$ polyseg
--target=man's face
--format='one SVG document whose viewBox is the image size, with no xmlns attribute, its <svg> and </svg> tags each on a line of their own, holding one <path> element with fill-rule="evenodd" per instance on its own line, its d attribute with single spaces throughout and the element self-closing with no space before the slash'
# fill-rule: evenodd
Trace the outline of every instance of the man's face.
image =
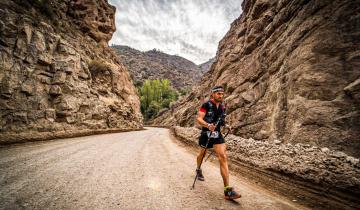
<svg viewBox="0 0 360 210">
<path fill-rule="evenodd" d="M 223 101 L 224 92 L 222 91 L 218 91 L 220 92 L 216 92 L 212 94 L 215 101 L 219 103 Z"/>
</svg>

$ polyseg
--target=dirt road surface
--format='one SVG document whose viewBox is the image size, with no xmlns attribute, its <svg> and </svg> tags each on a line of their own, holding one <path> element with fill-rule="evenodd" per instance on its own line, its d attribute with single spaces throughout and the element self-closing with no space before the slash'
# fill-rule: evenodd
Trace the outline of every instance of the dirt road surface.
<svg viewBox="0 0 360 210">
<path fill-rule="evenodd" d="M 202 166 L 206 182 L 198 181 L 194 190 L 190 190 L 194 178 L 195 164 L 195 153 L 170 138 L 169 130 L 162 128 L 148 128 L 147 130 L 131 132 L 90 136 L 4 146 L 0 148 L 0 209 L 248 209 L 306 209 L 295 202 L 287 200 L 249 183 L 244 179 L 231 173 L 230 182 L 244 196 L 235 202 L 223 200 L 223 186 L 217 161 L 207 162 Z"/>
</svg>

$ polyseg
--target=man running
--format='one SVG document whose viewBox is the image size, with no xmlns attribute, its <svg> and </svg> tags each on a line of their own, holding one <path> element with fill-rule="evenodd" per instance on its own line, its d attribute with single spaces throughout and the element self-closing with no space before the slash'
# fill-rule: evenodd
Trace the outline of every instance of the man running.
<svg viewBox="0 0 360 210">
<path fill-rule="evenodd" d="M 240 198 L 242 196 L 233 190 L 235 189 L 229 186 L 229 172 L 226 152 L 226 148 L 225 141 L 220 131 L 220 126 L 225 126 L 225 106 L 223 102 L 224 91 L 223 87 L 219 86 L 215 86 L 211 91 L 211 95 L 210 100 L 203 104 L 200 109 L 198 113 L 197 121 L 202 127 L 201 135 L 199 138 L 199 145 L 202 147 L 198 156 L 197 157 L 197 163 L 198 169 L 196 171 L 198 180 L 204 181 L 205 179 L 202 173 L 202 171 L 199 167 L 205 155 L 206 150 L 205 149 L 208 138 L 210 138 L 207 148 L 213 148 L 217 155 L 220 163 L 220 168 L 222 179 L 223 177 L 225 199 L 229 200 L 234 199 Z M 218 125 L 215 124 L 219 121 Z"/>
</svg>

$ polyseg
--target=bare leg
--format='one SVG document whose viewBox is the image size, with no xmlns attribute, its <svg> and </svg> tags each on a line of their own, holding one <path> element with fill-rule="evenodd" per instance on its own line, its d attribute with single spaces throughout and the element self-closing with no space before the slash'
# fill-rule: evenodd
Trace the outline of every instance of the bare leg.
<svg viewBox="0 0 360 210">
<path fill-rule="evenodd" d="M 223 144 L 214 144 L 214 149 L 218 157 L 220 164 L 220 169 L 221 175 L 223 179 L 224 186 L 229 186 L 229 173 L 227 157 L 226 152 L 226 146 L 223 142 Z"/>
<path fill-rule="evenodd" d="M 201 147 L 199 154 L 197 157 L 197 167 L 198 169 L 200 165 L 204 155 L 205 150 L 206 149 Z"/>
</svg>

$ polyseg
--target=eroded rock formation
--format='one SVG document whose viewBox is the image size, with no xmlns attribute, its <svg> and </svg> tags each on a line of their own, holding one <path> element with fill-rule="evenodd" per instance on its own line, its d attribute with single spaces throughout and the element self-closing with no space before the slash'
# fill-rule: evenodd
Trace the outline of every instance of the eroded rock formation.
<svg viewBox="0 0 360 210">
<path fill-rule="evenodd" d="M 210 87 L 216 85 L 224 85 L 226 92 L 228 121 L 233 128 L 236 135 L 261 141 L 278 141 L 291 144 L 302 143 L 339 150 L 356 157 L 360 157 L 360 99 L 360 38 L 360 3 L 355 0 L 315 1 L 301 0 L 297 1 L 245 0 L 242 5 L 244 13 L 232 23 L 231 28 L 219 45 L 215 63 L 207 74 L 203 78 L 201 86 L 195 88 L 188 96 L 177 103 L 155 120 L 154 124 L 190 126 L 194 124 L 195 116 L 199 106 L 209 94 Z"/>
<path fill-rule="evenodd" d="M 5 141 L 38 138 L 45 133 L 67 132 L 75 134 L 86 130 L 127 129 L 141 128 L 142 124 L 142 118 L 139 106 L 139 100 L 127 70 L 116 57 L 115 53 L 106 46 L 114 31 L 114 18 L 115 8 L 109 5 L 106 0 L 97 1 L 93 0 L 61 1 L 15 1 L 6 0 L 0 2 L 0 120 L 1 140 Z"/>
</svg>

